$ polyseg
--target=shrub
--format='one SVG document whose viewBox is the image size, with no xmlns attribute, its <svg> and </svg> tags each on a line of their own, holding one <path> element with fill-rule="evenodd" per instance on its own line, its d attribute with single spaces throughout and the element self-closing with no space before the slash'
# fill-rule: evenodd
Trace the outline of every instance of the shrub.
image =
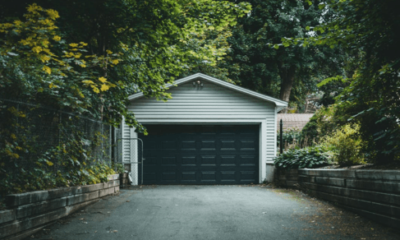
<svg viewBox="0 0 400 240">
<path fill-rule="evenodd" d="M 329 165 L 330 161 L 327 153 L 326 152 L 324 147 L 320 146 L 314 146 L 312 147 L 308 147 L 301 149 L 291 149 L 285 152 L 274 159 L 274 163 L 277 168 L 282 169 L 287 169 L 308 168 L 312 168 L 324 166 Z"/>
<path fill-rule="evenodd" d="M 362 151 L 363 147 L 365 146 L 365 142 L 361 138 L 359 132 L 360 126 L 356 124 L 347 124 L 338 129 L 330 136 L 328 135 L 323 138 L 323 143 L 327 148 L 333 152 L 333 161 L 337 162 L 340 166 L 352 165 L 364 163 L 364 155 Z"/>
<path fill-rule="evenodd" d="M 341 126 L 348 123 L 348 120 L 350 116 L 344 113 L 340 105 L 335 104 L 328 107 L 323 107 L 319 109 L 305 126 L 302 130 L 301 134 L 306 141 L 304 145 L 313 145 L 320 142 L 324 136 L 331 134 L 337 130 Z"/>
<path fill-rule="evenodd" d="M 299 141 L 302 137 L 301 132 L 299 129 L 292 128 L 290 129 L 284 130 L 283 133 L 282 137 L 284 145 L 285 144 L 291 144 L 295 141 Z M 278 130 L 277 139 L 277 144 L 279 144 L 280 140 L 280 133 Z"/>
<path fill-rule="evenodd" d="M 112 164 L 112 168 L 114 169 L 116 173 L 120 173 L 118 174 L 124 173 L 124 165 L 121 163 L 117 163 L 113 162 Z"/>
</svg>

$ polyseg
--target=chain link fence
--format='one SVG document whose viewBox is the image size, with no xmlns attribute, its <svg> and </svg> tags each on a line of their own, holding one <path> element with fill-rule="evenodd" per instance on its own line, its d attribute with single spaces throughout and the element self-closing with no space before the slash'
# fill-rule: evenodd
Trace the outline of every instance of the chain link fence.
<svg viewBox="0 0 400 240">
<path fill-rule="evenodd" d="M 0 184 L 1 192 L 15 192 L 29 190 L 37 190 L 49 187 L 55 187 L 59 185 L 68 185 L 87 184 L 89 176 L 95 174 L 98 167 L 111 166 L 111 126 L 103 124 L 102 122 L 69 112 L 65 112 L 35 104 L 0 98 Z"/>
</svg>

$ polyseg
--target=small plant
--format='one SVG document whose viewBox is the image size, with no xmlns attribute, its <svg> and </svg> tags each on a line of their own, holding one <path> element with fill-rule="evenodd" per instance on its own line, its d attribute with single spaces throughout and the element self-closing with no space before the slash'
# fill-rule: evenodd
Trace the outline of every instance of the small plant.
<svg viewBox="0 0 400 240">
<path fill-rule="evenodd" d="M 329 156 L 326 152 L 324 147 L 320 146 L 316 146 L 312 147 L 308 147 L 301 149 L 291 149 L 285 152 L 274 159 L 274 163 L 277 168 L 282 169 L 312 168 L 330 165 Z"/>
<path fill-rule="evenodd" d="M 323 138 L 323 143 L 327 148 L 333 152 L 333 161 L 337 162 L 339 165 L 344 166 L 360 164 L 365 163 L 364 155 L 362 150 L 365 145 L 361 138 L 359 134 L 360 126 L 356 124 L 348 124 L 343 126 L 339 129 L 333 132 L 332 136 L 327 136 Z"/>
<path fill-rule="evenodd" d="M 113 167 L 112 167 L 115 171 L 115 172 L 120 174 L 123 173 L 124 173 L 124 168 L 123 164 L 119 163 L 114 163 L 113 161 Z"/>
</svg>

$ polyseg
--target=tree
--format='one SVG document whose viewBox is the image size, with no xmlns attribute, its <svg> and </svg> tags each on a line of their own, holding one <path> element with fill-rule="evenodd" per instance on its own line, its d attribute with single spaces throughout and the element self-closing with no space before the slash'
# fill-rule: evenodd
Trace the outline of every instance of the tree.
<svg viewBox="0 0 400 240">
<path fill-rule="evenodd" d="M 59 36 L 68 42 L 77 43 L 82 41 L 88 44 L 85 48 L 89 54 L 100 57 L 98 65 L 90 69 L 90 74 L 79 68 L 73 69 L 83 77 L 87 77 L 91 74 L 96 75 L 96 79 L 105 78 L 112 86 L 107 92 L 101 93 L 87 101 L 91 103 L 82 109 L 96 117 L 102 118 L 115 125 L 119 124 L 123 115 L 128 124 L 143 130 L 132 114 L 127 111 L 126 105 L 130 94 L 141 91 L 148 97 L 156 97 L 161 100 L 166 100 L 171 96 L 165 92 L 167 83 L 172 83 L 173 79 L 185 70 L 201 61 L 210 65 L 215 64 L 216 59 L 224 54 L 226 48 L 217 46 L 215 42 L 206 40 L 207 36 L 212 34 L 223 37 L 225 32 L 236 23 L 238 17 L 242 16 L 251 9 L 247 3 L 235 4 L 224 1 L 202 0 L 195 1 L 183 0 L 157 0 L 149 2 L 132 0 L 124 1 L 105 0 L 97 1 L 93 0 L 72 2 L 60 1 L 38 0 L 37 3 L 60 14 L 57 31 Z M 48 96 L 45 91 L 35 92 L 39 88 L 33 88 L 29 91 L 18 91 L 2 88 L 5 97 L 10 96 L 17 98 L 28 97 L 32 100 L 60 103 L 61 107 L 69 107 L 73 112 L 75 107 L 80 100 L 75 98 L 75 104 L 66 105 L 62 103 L 65 97 L 72 94 Z M 15 20 L 22 16 L 23 9 L 15 6 L 27 6 L 31 1 L 21 1 L 13 6 L 5 5 L 0 5 L 2 13 L 0 20 L 4 21 L 9 19 Z M 70 78 L 72 76 L 62 76 L 54 81 L 55 85 Z M 112 63 L 103 60 L 109 58 L 111 54 L 117 54 L 118 58 Z M 19 75 L 8 76 L 11 82 L 19 81 Z M 38 76 L 29 80 L 36 82 L 41 82 L 42 78 Z M 196 51 L 189 47 L 194 41 L 196 45 Z M 37 63 L 44 66 L 49 60 Z M 58 48 L 60 54 L 66 49 Z M 89 86 L 94 86 L 89 82 L 85 82 Z M 53 102 L 51 98 L 59 98 Z M 16 31 L 11 32 L 19 36 Z"/>
<path fill-rule="evenodd" d="M 320 18 L 326 17 L 321 9 L 306 2 L 290 0 L 281 1 L 275 0 L 269 1 L 251 0 L 252 8 L 251 14 L 239 20 L 238 24 L 233 31 L 233 35 L 228 40 L 232 47 L 224 62 L 217 64 L 223 69 L 227 69 L 231 80 L 244 87 L 279 98 L 283 100 L 301 102 L 307 94 L 317 90 L 316 83 L 330 71 L 339 74 L 341 65 L 340 61 L 341 55 L 339 49 L 332 49 L 328 47 L 312 46 L 306 48 L 292 45 L 281 45 L 282 38 L 289 37 L 295 38 L 306 36 L 306 27 L 317 25 Z M 293 88 L 295 88 L 295 95 L 293 95 Z"/>
<path fill-rule="evenodd" d="M 323 45 L 331 47 L 341 46 L 348 53 L 361 52 L 358 58 L 352 64 L 357 66 L 355 73 L 344 80 L 350 84 L 335 100 L 344 113 L 354 116 L 348 119 L 360 123 L 360 130 L 364 140 L 368 142 L 368 152 L 371 159 L 379 163 L 389 162 L 398 158 L 400 153 L 400 129 L 398 124 L 400 117 L 400 98 L 398 91 L 400 84 L 400 47 L 398 43 L 400 39 L 400 34 L 398 30 L 400 26 L 400 17 L 396 10 L 400 5 L 399 1 L 391 0 L 384 1 L 370 0 L 334 1 L 330 0 L 318 6 L 325 11 L 334 13 L 331 20 L 320 24 L 311 30 L 314 32 L 313 36 L 294 39 L 284 39 L 283 44 L 310 46 L 308 45 L 318 46 Z M 332 79 L 323 82 L 326 84 L 330 83 Z"/>
</svg>

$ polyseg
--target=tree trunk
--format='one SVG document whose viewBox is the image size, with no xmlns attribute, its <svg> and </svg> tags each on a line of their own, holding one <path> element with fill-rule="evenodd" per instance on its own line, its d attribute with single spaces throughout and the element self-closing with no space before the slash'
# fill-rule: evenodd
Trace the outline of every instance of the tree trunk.
<svg viewBox="0 0 400 240">
<path fill-rule="evenodd" d="M 281 66 L 279 68 L 280 78 L 281 76 L 281 81 L 280 98 L 281 100 L 289 102 L 290 95 L 294 81 L 295 72 L 295 68 L 296 67 L 292 66 L 288 68 L 285 68 Z"/>
</svg>

